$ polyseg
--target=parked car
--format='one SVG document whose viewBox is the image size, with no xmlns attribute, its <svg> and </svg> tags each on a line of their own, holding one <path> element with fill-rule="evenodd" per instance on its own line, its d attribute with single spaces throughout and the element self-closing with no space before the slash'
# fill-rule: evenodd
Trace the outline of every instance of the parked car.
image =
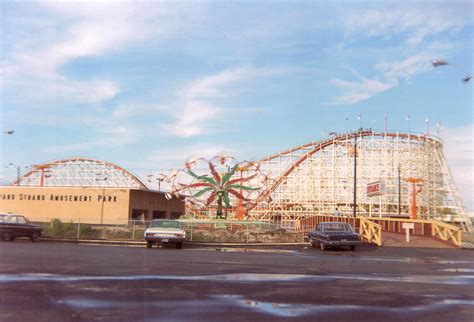
<svg viewBox="0 0 474 322">
<path fill-rule="evenodd" d="M 175 220 L 158 219 L 151 221 L 144 233 L 144 237 L 147 243 L 147 248 L 151 248 L 153 244 L 175 244 L 176 248 L 181 249 L 186 235 L 185 231 L 181 229 L 180 223 Z"/>
<path fill-rule="evenodd" d="M 357 245 L 360 245 L 362 242 L 359 237 L 359 235 L 355 232 L 350 224 L 342 222 L 322 222 L 324 223 L 319 223 L 314 231 L 310 231 L 308 235 L 310 242 L 313 247 L 317 247 L 317 244 L 323 251 L 330 247 L 336 247 L 349 246 L 351 250 L 355 250 Z"/>
<path fill-rule="evenodd" d="M 31 241 L 36 242 L 41 235 L 42 231 L 41 226 L 34 224 L 29 222 L 27 218 L 21 215 L 9 214 L 0 214 L 0 235 L 3 241 L 12 241 L 18 237 L 30 237 Z"/>
</svg>

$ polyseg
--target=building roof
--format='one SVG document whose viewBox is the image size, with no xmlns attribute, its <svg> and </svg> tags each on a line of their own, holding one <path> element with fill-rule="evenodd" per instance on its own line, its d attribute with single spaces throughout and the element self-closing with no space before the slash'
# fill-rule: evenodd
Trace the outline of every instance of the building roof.
<svg viewBox="0 0 474 322">
<path fill-rule="evenodd" d="M 77 158 L 70 158 L 57 160 L 48 162 L 34 166 L 32 170 L 21 176 L 18 181 L 13 185 L 22 186 L 59 187 L 95 187 L 118 188 L 128 188 L 133 189 L 148 190 L 145 184 L 138 178 L 126 170 L 112 163 L 96 159 L 79 157 Z"/>
</svg>

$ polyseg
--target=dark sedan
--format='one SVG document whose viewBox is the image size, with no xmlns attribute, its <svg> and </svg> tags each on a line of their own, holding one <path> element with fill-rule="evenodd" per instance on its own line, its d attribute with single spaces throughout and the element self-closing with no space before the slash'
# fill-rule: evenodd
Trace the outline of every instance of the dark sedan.
<svg viewBox="0 0 474 322">
<path fill-rule="evenodd" d="M 324 222 L 317 225 L 316 230 L 315 230 L 308 233 L 308 235 L 310 242 L 313 247 L 317 247 L 318 243 L 322 251 L 324 251 L 329 247 L 336 247 L 349 246 L 351 250 L 355 250 L 357 245 L 359 245 L 362 243 L 358 235 L 348 223 L 340 222 Z"/>
<path fill-rule="evenodd" d="M 38 225 L 29 222 L 25 217 L 21 215 L 7 214 L 0 214 L 0 237 L 5 241 L 11 241 L 18 237 L 29 237 L 33 242 L 37 241 L 40 236 L 42 232 L 42 228 Z"/>
</svg>

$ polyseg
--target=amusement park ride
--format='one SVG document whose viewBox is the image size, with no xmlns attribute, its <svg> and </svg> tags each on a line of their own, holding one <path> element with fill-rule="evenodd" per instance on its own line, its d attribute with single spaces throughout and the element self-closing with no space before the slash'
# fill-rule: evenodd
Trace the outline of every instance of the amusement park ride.
<svg viewBox="0 0 474 322">
<path fill-rule="evenodd" d="M 172 195 L 181 194 L 187 196 L 188 208 L 191 212 L 199 217 L 205 217 L 203 210 L 209 214 L 215 210 L 215 214 L 216 218 L 227 218 L 228 212 L 237 210 L 237 219 L 243 220 L 244 208 L 251 199 L 252 193 L 261 189 L 260 187 L 246 185 L 257 177 L 259 169 L 257 164 L 250 162 L 244 162 L 238 163 L 233 157 L 221 155 L 208 160 L 201 158 L 196 158 L 188 160 L 185 165 L 185 169 L 180 170 L 174 173 L 170 178 L 172 182 Z"/>
<path fill-rule="evenodd" d="M 417 219 L 417 213 L 416 198 L 417 194 L 421 192 L 422 188 L 418 185 L 423 181 L 421 180 L 423 179 L 410 177 L 406 179 L 406 181 L 412 184 L 412 198 L 411 211 L 411 215 L 412 219 Z"/>
<path fill-rule="evenodd" d="M 224 217 L 234 219 L 293 222 L 306 217 L 337 213 L 343 216 L 352 216 L 356 205 L 358 216 L 375 217 L 395 217 L 446 220 L 448 213 L 451 221 L 464 221 L 468 219 L 443 153 L 443 141 L 437 137 L 426 134 L 394 132 L 378 132 L 362 129 L 356 132 L 344 133 L 296 147 L 258 160 L 239 162 L 231 156 L 217 156 L 208 160 L 201 158 L 192 158 L 187 161 L 184 168 L 173 172 L 167 179 L 171 186 L 171 193 L 186 195 L 188 213 L 200 218 Z M 375 181 L 384 182 L 384 193 L 377 198 L 372 198 L 366 194 L 365 189 L 368 184 Z M 423 181 L 423 192 L 418 188 Z M 353 145 L 357 137 L 357 148 Z"/>
</svg>

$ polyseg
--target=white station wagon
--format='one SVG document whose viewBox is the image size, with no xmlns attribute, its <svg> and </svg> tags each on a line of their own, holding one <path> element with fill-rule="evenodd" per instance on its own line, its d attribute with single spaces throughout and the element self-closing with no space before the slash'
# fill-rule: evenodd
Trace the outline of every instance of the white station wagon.
<svg viewBox="0 0 474 322">
<path fill-rule="evenodd" d="M 181 249 L 182 245 L 185 240 L 186 234 L 184 230 L 182 230 L 179 222 L 175 220 L 157 219 L 152 221 L 151 221 L 148 227 L 144 233 L 144 237 L 147 243 L 147 248 L 151 248 L 153 244 L 175 244 L 177 249 Z"/>
</svg>

